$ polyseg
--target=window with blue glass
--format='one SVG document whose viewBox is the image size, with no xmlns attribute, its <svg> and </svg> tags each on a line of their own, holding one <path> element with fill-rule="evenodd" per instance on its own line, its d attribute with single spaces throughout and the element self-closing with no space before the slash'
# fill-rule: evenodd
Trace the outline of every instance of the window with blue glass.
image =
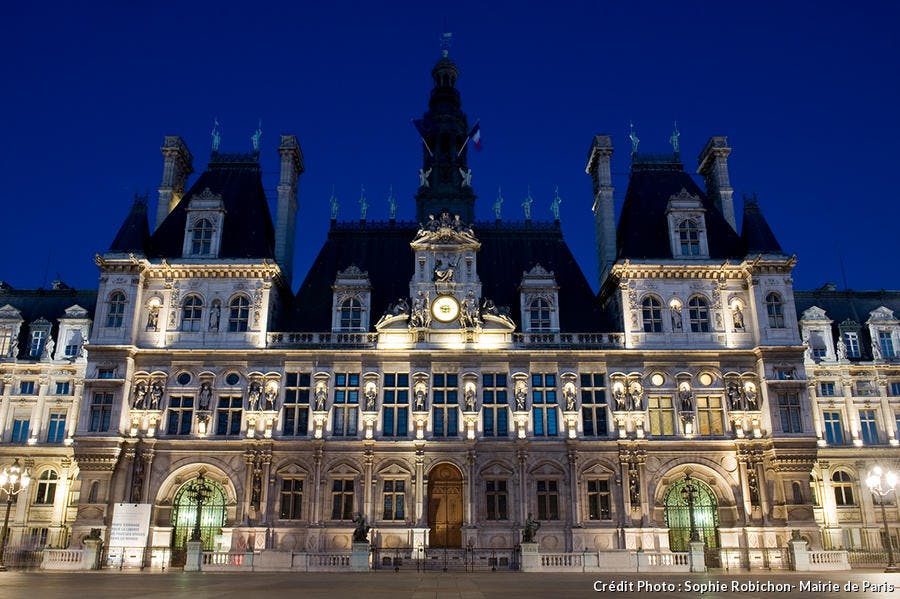
<svg viewBox="0 0 900 599">
<path fill-rule="evenodd" d="M 842 445 L 844 442 L 843 427 L 841 413 L 838 411 L 824 411 L 823 416 L 825 439 L 829 445 Z"/>
<path fill-rule="evenodd" d="M 862 440 L 865 445 L 874 445 L 879 443 L 876 415 L 876 410 L 859 410 L 860 428 L 860 433 Z"/>
<path fill-rule="evenodd" d="M 889 386 L 890 390 L 890 395 L 894 397 L 900 397 L 900 381 L 891 381 Z"/>
<path fill-rule="evenodd" d="M 819 389 L 819 396 L 836 396 L 836 388 L 834 382 L 821 382 Z"/>
<path fill-rule="evenodd" d="M 26 443 L 28 439 L 30 420 L 26 417 L 16 417 L 13 422 L 11 442 L 21 444 Z"/>
<path fill-rule="evenodd" d="M 438 437 L 458 436 L 458 374 L 433 374 L 432 395 L 433 436 Z"/>
<path fill-rule="evenodd" d="M 47 443 L 61 443 L 65 440 L 66 415 L 63 411 L 59 413 L 50 413 L 48 422 Z"/>
<path fill-rule="evenodd" d="M 110 424 L 113 397 L 113 393 L 95 393 L 92 400 L 90 411 L 89 432 L 108 432 Z"/>
<path fill-rule="evenodd" d="M 20 381 L 19 391 L 20 395 L 33 395 L 35 387 L 35 381 Z"/>
<path fill-rule="evenodd" d="M 407 437 L 408 425 L 409 398 L 410 394 L 408 373 L 386 373 L 384 377 L 383 397 L 382 430 L 383 435 L 387 437 Z"/>
<path fill-rule="evenodd" d="M 608 433 L 606 391 L 603 373 L 587 373 L 580 376 L 582 424 L 584 437 L 605 437 Z"/>
<path fill-rule="evenodd" d="M 282 435 L 287 436 L 306 436 L 308 432 L 308 423 L 311 382 L 311 373 L 287 372 L 285 378 L 285 392 L 283 410 L 283 426 Z"/>
<path fill-rule="evenodd" d="M 482 401 L 483 423 L 483 436 L 507 437 L 509 432 L 508 421 L 508 379 L 506 373 L 483 373 L 482 378 L 482 384 L 483 396 Z"/>
<path fill-rule="evenodd" d="M 70 384 L 67 380 L 63 382 L 56 382 L 56 395 L 70 395 Z"/>
<path fill-rule="evenodd" d="M 534 436 L 554 436 L 558 435 L 557 412 L 557 397 L 556 374 L 532 374 L 531 380 L 532 392 L 533 428 Z"/>
<path fill-rule="evenodd" d="M 357 432 L 360 377 L 359 373 L 337 373 L 335 378 L 333 426 L 332 432 L 336 436 L 355 436 Z"/>
</svg>

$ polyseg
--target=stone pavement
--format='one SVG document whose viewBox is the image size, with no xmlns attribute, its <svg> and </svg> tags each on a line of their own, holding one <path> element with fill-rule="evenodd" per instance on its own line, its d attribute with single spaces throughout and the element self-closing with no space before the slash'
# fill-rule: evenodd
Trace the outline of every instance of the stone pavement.
<svg viewBox="0 0 900 599">
<path fill-rule="evenodd" d="M 738 599 L 786 597 L 842 597 L 890 599 L 900 597 L 900 575 L 875 572 L 772 573 L 768 572 L 704 575 L 645 574 L 568 574 L 503 572 L 489 573 L 427 573 L 383 571 L 357 574 L 315 573 L 195 573 L 108 572 L 60 573 L 11 571 L 0 574 L 0 596 L 4 599 L 65 599 L 238 598 L 243 599 L 287 597 L 309 599 L 329 598 L 372 599 L 446 599 L 455 598 L 474 599 L 502 597 L 517 599 L 569 597 L 649 597 L 723 597 Z"/>
</svg>

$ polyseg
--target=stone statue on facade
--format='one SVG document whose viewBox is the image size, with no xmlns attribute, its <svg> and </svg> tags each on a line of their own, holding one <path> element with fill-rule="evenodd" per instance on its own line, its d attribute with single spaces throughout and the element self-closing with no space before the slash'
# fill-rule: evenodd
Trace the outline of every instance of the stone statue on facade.
<svg viewBox="0 0 900 599">
<path fill-rule="evenodd" d="M 526 410 L 527 390 L 525 382 L 520 380 L 516 384 L 514 393 L 514 397 L 516 404 L 516 411 L 522 411 Z"/>
<path fill-rule="evenodd" d="M 528 194 L 522 204 L 526 220 L 531 220 L 531 207 L 533 203 L 533 199 L 530 193 L 530 187 L 529 189 Z"/>
<path fill-rule="evenodd" d="M 210 382 L 204 382 L 201 386 L 199 393 L 199 410 L 208 410 L 210 406 L 212 395 L 212 388 Z"/>
<path fill-rule="evenodd" d="M 332 188 L 332 193 L 330 199 L 330 208 L 331 220 L 336 220 L 338 214 L 339 208 L 339 203 L 334 193 L 334 185 Z"/>
<path fill-rule="evenodd" d="M 843 339 L 844 338 L 839 338 L 836 344 L 836 352 L 838 361 L 845 361 L 847 358 L 847 348 L 846 344 Z"/>
<path fill-rule="evenodd" d="M 632 148 L 632 153 L 635 154 L 637 153 L 639 144 L 640 141 L 635 132 L 633 122 L 630 125 L 630 129 L 629 138 L 631 142 Z"/>
<path fill-rule="evenodd" d="M 269 410 L 273 410 L 275 407 L 276 398 L 277 394 L 277 388 L 273 385 L 267 388 L 264 394 L 265 404 L 264 409 Z"/>
<path fill-rule="evenodd" d="M 413 303 L 410 320 L 410 327 L 417 327 L 421 328 L 428 327 L 430 323 L 429 303 L 429 299 L 427 294 L 419 290 L 413 300 Z"/>
<path fill-rule="evenodd" d="M 476 395 L 474 387 L 469 387 L 465 388 L 464 395 L 464 399 L 466 411 L 472 412 L 476 411 Z"/>
<path fill-rule="evenodd" d="M 670 137 L 669 141 L 673 148 L 674 153 L 678 154 L 680 150 L 679 137 L 680 139 L 680 133 L 677 126 L 677 121 L 675 121 L 674 126 L 674 131 Z"/>
<path fill-rule="evenodd" d="M 576 410 L 576 395 L 574 385 L 568 383 L 563 389 L 563 395 L 565 402 L 566 407 L 566 411 L 572 411 Z"/>
<path fill-rule="evenodd" d="M 209 324 L 209 331 L 218 331 L 220 322 L 221 310 L 221 303 L 217 300 L 213 302 L 213 303 L 210 309 Z"/>
<path fill-rule="evenodd" d="M 430 186 L 429 182 L 429 178 L 432 172 L 432 168 L 428 168 L 427 170 L 419 169 L 418 173 L 419 179 L 419 187 L 428 187 Z"/>
<path fill-rule="evenodd" d="M 133 396 L 132 408 L 136 410 L 142 410 L 146 409 L 146 403 L 147 387 L 144 382 L 140 382 L 134 387 Z"/>
<path fill-rule="evenodd" d="M 471 187 L 472 173 L 471 169 L 463 169 L 461 166 L 458 170 L 462 178 L 461 187 Z"/>
<path fill-rule="evenodd" d="M 148 312 L 148 317 L 146 329 L 148 331 L 158 331 L 158 324 L 159 312 L 160 308 L 157 306 L 151 306 Z"/>
<path fill-rule="evenodd" d="M 473 290 L 470 289 L 464 298 L 461 305 L 462 319 L 463 326 L 467 328 L 473 328 L 481 324 L 481 320 L 478 307 L 478 303 Z"/>
<path fill-rule="evenodd" d="M 389 219 L 394 220 L 396 216 L 398 204 L 392 193 L 392 185 L 389 189 L 389 195 L 387 200 L 389 208 Z"/>
<path fill-rule="evenodd" d="M 366 198 L 364 186 L 361 186 L 361 195 L 358 203 L 360 207 L 360 220 L 366 220 L 368 207 L 369 205 Z"/>
<path fill-rule="evenodd" d="M 504 200 L 501 193 L 501 189 L 498 185 L 498 196 L 493 205 L 493 209 L 495 216 L 495 220 L 501 220 L 502 206 Z"/>
<path fill-rule="evenodd" d="M 366 522 L 365 516 L 358 512 L 351 521 L 357 525 L 353 533 L 353 543 L 368 543 L 368 536 L 370 529 Z"/>
<path fill-rule="evenodd" d="M 374 384 L 371 384 L 366 387 L 364 395 L 365 397 L 365 410 L 370 411 L 375 410 L 376 406 L 377 390 Z"/>
<path fill-rule="evenodd" d="M 734 305 L 732 312 L 734 327 L 735 331 L 742 331 L 745 329 L 743 316 L 742 311 L 739 305 Z"/>
<path fill-rule="evenodd" d="M 158 381 L 154 381 L 151 385 L 150 392 L 150 409 L 154 410 L 159 409 L 161 401 L 164 391 L 162 384 Z"/>
<path fill-rule="evenodd" d="M 634 382 L 629 389 L 629 394 L 631 401 L 631 408 L 636 411 L 642 410 L 642 389 L 639 383 Z"/>
<path fill-rule="evenodd" d="M 522 537 L 522 543 L 534 543 L 537 531 L 541 528 L 541 523 L 533 518 L 533 513 L 529 513 L 523 528 Z"/>
<path fill-rule="evenodd" d="M 753 411 L 759 411 L 758 396 L 755 387 L 749 386 L 744 389 L 743 393 L 746 403 L 748 410 Z"/>
<path fill-rule="evenodd" d="M 626 393 L 623 387 L 619 386 L 615 386 L 613 392 L 613 396 L 615 400 L 616 404 L 615 411 L 625 411 L 627 408 Z"/>
<path fill-rule="evenodd" d="M 742 396 L 738 382 L 732 381 L 727 384 L 726 393 L 728 400 L 730 411 L 738 411 L 743 409 L 742 400 Z"/>
<path fill-rule="evenodd" d="M 673 331 L 677 332 L 682 330 L 682 315 L 680 307 L 672 307 L 671 310 L 671 317 L 672 327 Z"/>
<path fill-rule="evenodd" d="M 221 136 L 219 130 L 219 123 L 217 119 L 218 118 L 214 118 L 214 126 L 211 132 L 212 142 L 212 150 L 214 153 L 218 151 L 221 141 Z"/>
<path fill-rule="evenodd" d="M 452 282 L 454 277 L 456 267 L 457 267 L 459 260 L 455 263 L 449 263 L 445 266 L 441 259 L 437 259 L 433 272 L 433 281 L 438 282 Z"/>
<path fill-rule="evenodd" d="M 315 395 L 315 411 L 324 411 L 326 402 L 327 394 L 327 389 L 326 385 L 322 382 L 317 384 Z"/>
<path fill-rule="evenodd" d="M 45 343 L 41 357 L 42 360 L 48 360 L 52 359 L 52 355 L 55 347 L 55 343 L 51 335 Z"/>
<path fill-rule="evenodd" d="M 261 125 L 261 118 L 258 124 L 258 128 L 254 132 L 251 137 L 251 141 L 252 147 L 254 152 L 259 152 L 260 146 L 260 139 L 262 134 Z"/>
<path fill-rule="evenodd" d="M 414 393 L 414 407 L 416 411 L 421 411 L 425 410 L 426 405 L 427 389 L 425 383 L 421 381 L 416 383 Z"/>
<path fill-rule="evenodd" d="M 255 381 L 250 384 L 248 392 L 248 409 L 251 411 L 256 411 L 259 405 L 260 397 L 262 393 L 262 388 L 260 382 Z"/>
<path fill-rule="evenodd" d="M 879 361 L 883 359 L 883 355 L 879 344 L 876 340 L 872 340 L 872 356 L 874 361 Z"/>
<path fill-rule="evenodd" d="M 558 185 L 555 190 L 555 195 L 550 208 L 555 220 L 559 221 L 560 217 L 560 206 L 562 199 L 559 194 Z"/>
<path fill-rule="evenodd" d="M 693 396 L 691 390 L 687 387 L 680 389 L 679 394 L 680 408 L 682 412 L 689 412 L 693 411 Z"/>
</svg>

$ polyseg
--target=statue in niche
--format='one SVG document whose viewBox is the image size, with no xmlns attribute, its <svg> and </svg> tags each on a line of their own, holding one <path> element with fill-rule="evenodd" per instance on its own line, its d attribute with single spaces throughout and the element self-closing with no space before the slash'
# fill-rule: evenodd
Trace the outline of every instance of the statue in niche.
<svg viewBox="0 0 900 599">
<path fill-rule="evenodd" d="M 533 518 L 533 513 L 529 513 L 523 528 L 522 537 L 522 543 L 534 543 L 537 531 L 541 528 L 541 523 Z"/>
<path fill-rule="evenodd" d="M 629 394 L 631 401 L 631 406 L 633 410 L 638 411 L 642 410 L 642 389 L 640 385 L 636 382 L 631 385 L 629 390 Z"/>
<path fill-rule="evenodd" d="M 458 267 L 459 259 L 454 263 L 449 263 L 445 266 L 441 259 L 437 259 L 433 272 L 433 281 L 438 282 L 452 282 L 454 277 L 456 267 Z"/>
<path fill-rule="evenodd" d="M 514 395 L 516 406 L 516 411 L 522 411 L 526 410 L 527 390 L 525 382 L 520 380 L 516 383 Z"/>
<path fill-rule="evenodd" d="M 623 386 L 619 385 L 614 387 L 613 396 L 616 402 L 616 411 L 624 411 L 627 409 L 626 394 Z"/>
<path fill-rule="evenodd" d="M 427 389 L 425 383 L 420 381 L 415 386 L 414 396 L 415 406 L 415 411 L 424 411 L 426 403 Z"/>
<path fill-rule="evenodd" d="M 277 388 L 273 385 L 267 388 L 264 394 L 265 404 L 265 409 L 269 410 L 273 410 L 275 408 L 275 404 L 277 393 Z"/>
<path fill-rule="evenodd" d="M 151 385 L 150 392 L 150 409 L 159 409 L 160 403 L 164 392 L 162 384 L 158 381 L 154 381 Z"/>
<path fill-rule="evenodd" d="M 142 410 L 146 409 L 146 396 L 148 391 L 145 382 L 140 382 L 134 387 L 132 408 L 136 410 Z"/>
<path fill-rule="evenodd" d="M 257 511 L 260 508 L 262 491 L 262 470 L 257 463 L 255 464 L 253 470 L 253 475 L 251 489 L 251 504 Z"/>
<path fill-rule="evenodd" d="M 566 384 L 563 389 L 563 396 L 565 400 L 566 407 L 566 411 L 574 411 L 576 408 L 576 395 L 574 385 L 570 384 Z"/>
<path fill-rule="evenodd" d="M 751 384 L 744 387 L 743 393 L 746 403 L 748 410 L 753 411 L 759 411 L 758 396 L 755 387 Z"/>
<path fill-rule="evenodd" d="M 365 408 L 366 410 L 371 411 L 375 410 L 376 405 L 377 391 L 375 384 L 370 384 L 366 386 L 365 393 L 365 401 L 366 399 Z"/>
<path fill-rule="evenodd" d="M 671 307 L 671 317 L 672 327 L 673 331 L 677 332 L 682 330 L 682 315 L 680 307 Z"/>
<path fill-rule="evenodd" d="M 324 411 L 327 395 L 327 388 L 325 383 L 321 382 L 317 384 L 315 395 L 315 411 Z"/>
<path fill-rule="evenodd" d="M 471 412 L 476 411 L 476 394 L 474 386 L 467 386 L 464 393 L 464 400 L 467 411 Z"/>
<path fill-rule="evenodd" d="M 727 385 L 726 393 L 731 411 L 737 411 L 742 410 L 742 396 L 738 382 L 732 381 Z"/>
<path fill-rule="evenodd" d="M 134 503 L 140 503 L 142 498 L 142 494 L 144 475 L 144 462 L 142 454 L 139 450 L 134 457 L 130 497 L 130 501 Z"/>
<path fill-rule="evenodd" d="M 199 393 L 199 410 L 208 410 L 210 406 L 212 394 L 212 388 L 210 382 L 204 382 L 201 386 Z"/>
<path fill-rule="evenodd" d="M 640 497 L 639 479 L 637 470 L 629 470 L 629 488 L 630 502 L 633 507 L 639 507 L 641 502 Z"/>
<path fill-rule="evenodd" d="M 262 392 L 262 388 L 259 382 L 255 381 L 251 383 L 248 392 L 248 407 L 250 411 L 254 411 L 258 409 L 259 402 Z"/>
<path fill-rule="evenodd" d="M 839 338 L 836 344 L 836 352 L 838 361 L 845 361 L 847 358 L 847 348 L 846 344 L 843 340 L 843 338 Z"/>
<path fill-rule="evenodd" d="M 221 303 L 216 299 L 212 304 L 210 309 L 209 324 L 209 331 L 218 331 L 220 322 L 221 310 Z"/>
<path fill-rule="evenodd" d="M 740 305 L 735 304 L 733 308 L 732 312 L 734 327 L 734 331 L 743 331 L 745 328 L 744 324 L 744 320 L 742 312 Z"/>
<path fill-rule="evenodd" d="M 365 517 L 362 513 L 357 513 L 355 517 L 351 521 L 357 525 L 353 533 L 353 543 L 368 543 L 368 535 L 371 528 L 367 525 Z"/>
<path fill-rule="evenodd" d="M 680 410 L 684 412 L 691 412 L 693 409 L 693 396 L 691 391 L 689 387 L 686 385 L 679 390 Z"/>
<path fill-rule="evenodd" d="M 148 331 L 158 331 L 159 306 L 151 306 L 148 313 L 148 317 L 146 329 Z"/>
</svg>

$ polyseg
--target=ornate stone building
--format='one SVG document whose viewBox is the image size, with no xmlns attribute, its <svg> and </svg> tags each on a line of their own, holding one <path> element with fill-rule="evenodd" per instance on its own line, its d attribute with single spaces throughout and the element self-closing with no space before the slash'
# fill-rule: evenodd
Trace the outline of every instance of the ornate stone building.
<svg viewBox="0 0 900 599">
<path fill-rule="evenodd" d="M 209 487 L 199 523 L 206 548 L 329 552 L 349 549 L 357 512 L 372 525 L 374 546 L 408 553 L 438 548 L 512 550 L 530 513 L 542 523 L 536 539 L 543 551 L 686 549 L 692 521 L 709 548 L 753 549 L 784 546 L 793 529 L 820 547 L 809 479 L 822 441 L 821 414 L 811 408 L 791 275 L 795 259 L 783 252 L 754 201 L 746 202 L 740 234 L 735 219 L 725 137 L 712 137 L 697 159 L 706 186 L 697 185 L 678 154 L 644 155 L 633 148 L 631 172 L 619 223 L 613 211 L 610 137 L 595 136 L 588 157 L 600 268 L 600 293 L 595 295 L 564 241 L 558 221 L 501 221 L 473 222 L 475 197 L 467 160 L 471 132 L 456 88 L 457 66 L 445 56 L 435 65 L 428 109 L 417 125 L 424 144 L 416 203 L 418 222 L 332 221 L 327 240 L 295 295 L 291 286 L 291 261 L 303 156 L 295 136 L 281 136 L 276 218 L 270 216 L 257 154 L 213 153 L 206 169 L 188 186 L 194 159 L 180 138 L 167 136 L 155 229 L 148 227 L 145 203 L 137 201 L 108 251 L 97 259 L 101 279 L 74 447 L 82 484 L 75 538 L 97 527 L 107 534 L 116 502 L 151 504 L 150 550 L 181 549 L 197 517 L 197 485 Z"/>
<path fill-rule="evenodd" d="M 91 330 L 96 291 L 75 291 L 59 281 L 54 281 L 51 289 L 18 290 L 0 282 L 0 432 L 0 464 L 6 466 L 20 458 L 20 465 L 28 468 L 33 481 L 17 498 L 10 512 L 8 545 L 14 549 L 33 549 L 68 546 L 78 500 L 77 465 L 73 459 L 73 440 L 79 406 L 82 400 L 86 357 L 85 346 Z M 6 495 L 1 493 L 0 499 L 5 510 Z"/>
</svg>

